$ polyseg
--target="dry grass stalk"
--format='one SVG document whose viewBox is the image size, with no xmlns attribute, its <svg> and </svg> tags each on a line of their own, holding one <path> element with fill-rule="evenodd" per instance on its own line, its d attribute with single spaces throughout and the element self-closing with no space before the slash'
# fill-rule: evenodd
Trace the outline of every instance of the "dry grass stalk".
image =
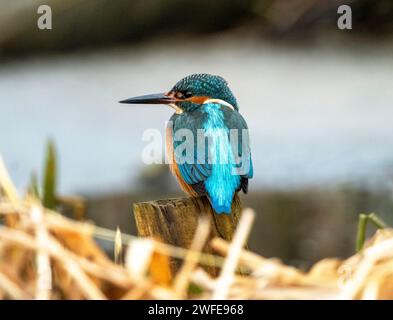
<svg viewBox="0 0 393 320">
<path fill-rule="evenodd" d="M 122 264 L 122 237 L 121 232 L 119 227 L 117 227 L 114 244 L 114 260 L 116 264 Z"/>
<path fill-rule="evenodd" d="M 6 293 L 11 299 L 20 300 L 30 299 L 31 297 L 26 293 L 16 284 L 4 274 L 0 272 L 0 289 Z"/>
<path fill-rule="evenodd" d="M 48 232 L 46 242 L 41 241 L 32 235 L 35 229 L 33 220 L 30 225 L 24 220 L 31 219 L 31 215 L 25 215 L 15 227 L 0 227 L 0 254 L 10 263 L 29 264 L 29 255 L 23 254 L 19 260 L 10 260 L 5 252 L 11 248 L 14 252 L 19 250 L 32 251 L 43 254 L 57 262 L 49 265 L 55 272 L 59 265 L 75 285 L 65 286 L 62 290 L 76 290 L 80 294 L 63 293 L 65 297 L 82 297 L 92 299 L 117 298 L 130 299 L 154 299 L 163 298 L 167 299 L 188 298 L 185 289 L 190 280 L 198 285 L 203 291 L 198 297 L 210 299 L 219 297 L 253 299 L 325 299 L 352 298 L 374 299 L 379 298 L 392 299 L 393 273 L 393 232 L 381 229 L 362 252 L 344 261 L 333 259 L 326 259 L 317 264 L 307 273 L 301 272 L 294 268 L 285 265 L 274 259 L 266 259 L 242 248 L 252 221 L 240 221 L 240 236 L 234 238 L 237 250 L 233 251 L 233 245 L 221 239 L 214 239 L 211 244 L 214 249 L 224 255 L 227 262 L 226 272 L 222 271 L 219 280 L 212 279 L 200 268 L 195 269 L 198 260 L 195 256 L 202 246 L 203 241 L 189 251 L 182 273 L 178 275 L 173 285 L 165 288 L 152 282 L 148 273 L 155 250 L 157 241 L 146 239 L 133 240 L 127 248 L 126 268 L 115 264 L 104 258 L 92 249 L 76 249 L 74 243 L 84 246 L 92 246 L 84 238 L 91 239 L 91 227 L 78 227 L 71 230 L 74 222 L 62 217 L 54 216 L 45 210 L 41 217 Z M 22 279 L 15 282 L 5 274 L 0 273 L 0 291 L 9 298 L 33 298 L 34 291 L 22 291 L 18 283 L 27 281 Z M 250 271 L 250 275 L 238 277 L 234 272 L 238 263 Z M 114 296 L 104 292 L 108 284 L 120 291 L 118 295 Z M 345 267 L 353 271 L 343 283 L 341 271 Z M 226 285 L 223 293 L 217 294 L 217 288 L 224 277 Z M 53 298 L 63 296 L 53 292 L 48 297 Z M 59 221 L 67 221 L 62 228 Z M 52 290 L 59 290 L 57 284 Z M 63 240 L 70 237 L 75 240 Z M 26 288 L 32 287 L 27 283 Z M 21 266 L 14 269 L 20 270 Z"/>
<path fill-rule="evenodd" d="M 152 257 L 154 250 L 154 242 L 149 239 L 138 239 L 140 240 L 130 241 L 126 255 L 126 267 L 128 271 L 133 277 L 137 279 L 141 279 L 145 277 L 149 267 Z"/>
<path fill-rule="evenodd" d="M 52 273 L 49 256 L 46 252 L 40 249 L 41 250 L 37 250 L 36 260 L 37 272 L 37 276 L 36 293 L 35 298 L 41 300 L 46 300 L 50 299 L 50 295 L 52 287 Z M 37 242 L 37 245 L 41 248 L 44 244 L 48 242 L 48 235 L 45 224 L 43 220 L 43 214 L 41 208 L 37 206 L 33 206 L 31 212 L 31 220 L 34 225 Z"/>
<path fill-rule="evenodd" d="M 68 219 L 61 215 L 57 212 L 43 208 L 45 213 L 50 213 L 51 215 L 46 217 L 48 228 L 55 229 L 60 232 L 65 232 L 69 231 L 81 233 L 87 236 L 94 236 L 103 240 L 112 241 L 116 236 L 116 232 L 112 230 L 107 229 L 90 224 Z M 172 246 L 172 245 L 160 242 L 153 239 L 155 247 L 155 252 L 175 258 L 182 259 L 188 254 L 189 250 L 179 247 Z M 9 203 L 0 202 L 0 214 L 11 215 L 19 214 L 18 215 L 28 214 L 29 211 L 28 207 L 28 203 L 18 205 L 14 205 Z M 194 262 L 196 262 L 206 266 L 217 267 L 221 267 L 224 261 L 223 257 L 201 252 L 198 259 Z M 122 244 L 127 245 L 131 242 L 141 239 L 132 235 L 122 233 Z M 193 254 L 189 259 L 195 259 L 197 255 Z"/>
<path fill-rule="evenodd" d="M 355 299 L 359 295 L 362 288 L 363 288 L 370 273 L 374 268 L 376 264 L 379 260 L 391 258 L 393 257 L 393 238 L 391 239 L 384 240 L 368 248 L 364 249 L 364 252 L 360 253 L 363 257 L 356 269 L 353 276 L 345 285 L 340 295 L 340 298 L 345 299 Z M 370 297 L 377 298 L 378 282 L 374 281 L 367 287 L 369 291 L 362 292 L 366 297 Z M 389 270 L 393 273 L 393 268 Z"/>
<path fill-rule="evenodd" d="M 2 158 L 0 154 L 0 191 L 2 190 L 6 196 L 9 200 L 11 204 L 16 205 L 18 205 L 20 202 L 19 196 L 13 183 L 9 175 Z"/>
<path fill-rule="evenodd" d="M 119 243 L 128 242 L 125 266 L 113 263 L 95 243 L 93 238 L 97 233 L 113 241 L 115 232 L 95 227 L 89 224 L 68 219 L 53 211 L 44 209 L 31 198 L 20 199 L 0 159 L 0 186 L 3 196 L 0 200 L 0 214 L 5 216 L 6 226 L 0 226 L 0 298 L 23 299 L 80 299 L 170 299 L 189 298 L 222 299 L 393 299 L 393 229 L 379 230 L 360 252 L 344 261 L 337 259 L 325 259 L 319 262 L 308 272 L 302 272 L 275 259 L 267 259 L 243 248 L 252 224 L 254 214 L 249 210 L 244 211 L 232 243 L 215 238 L 210 245 L 224 257 L 205 254 L 201 252 L 209 232 L 205 222 L 201 221 L 190 250 L 175 247 L 149 239 L 141 239 L 125 234 L 117 237 L 115 243 L 120 248 Z M 184 259 L 184 264 L 174 280 L 168 278 L 169 256 Z M 215 266 L 222 267 L 218 280 L 211 278 L 200 266 L 211 263 L 213 258 Z M 197 294 L 188 295 L 187 288 L 191 281 L 203 291 Z M 248 275 L 240 275 L 235 272 L 238 266 L 249 271 Z"/>
<path fill-rule="evenodd" d="M 209 235 L 210 229 L 210 220 L 205 216 L 199 220 L 198 226 L 196 231 L 188 253 L 185 257 L 185 260 L 174 281 L 174 291 L 181 297 L 185 297 L 186 293 L 189 283 L 189 278 L 191 273 L 198 263 L 200 253 L 205 245 Z"/>
<path fill-rule="evenodd" d="M 67 254 L 68 258 L 73 260 L 80 265 L 83 270 L 95 276 L 106 280 L 119 286 L 123 285 L 128 287 L 132 282 L 127 275 L 125 270 L 114 265 L 106 266 L 104 267 L 90 261 L 84 257 L 75 256 L 72 252 L 68 252 L 62 247 L 56 246 L 56 249 L 48 243 L 39 245 L 33 237 L 23 232 L 9 228 L 0 227 L 0 240 L 8 242 L 29 250 L 41 250 L 53 258 L 63 261 L 62 254 Z"/>
<path fill-rule="evenodd" d="M 253 275 L 259 278 L 268 278 L 270 282 L 274 279 L 276 281 L 282 281 L 287 283 L 296 282 L 299 278 L 303 276 L 302 272 L 293 267 L 286 266 L 281 263 L 276 259 L 267 259 L 249 251 L 242 250 L 240 254 L 239 261 L 241 265 L 245 266 L 248 270 L 252 271 Z M 218 238 L 214 238 L 211 244 L 214 250 L 218 252 L 223 255 L 227 255 L 231 249 L 230 244 L 222 239 Z"/>
<path fill-rule="evenodd" d="M 216 287 L 212 295 L 212 299 L 224 299 L 227 297 L 230 286 L 233 280 L 233 278 L 242 249 L 247 240 L 255 215 L 251 209 L 245 209 L 242 213 L 239 223 L 234 235 L 233 239 L 227 258 L 224 263 L 223 267 L 219 276 L 216 282 Z"/>
<path fill-rule="evenodd" d="M 65 269 L 74 279 L 88 298 L 97 299 L 101 299 L 105 297 L 102 294 L 82 270 L 79 263 L 77 263 L 59 243 L 51 237 L 48 237 L 45 245 L 40 244 L 32 237 L 20 231 L 12 230 L 8 228 L 0 227 L 0 239 L 4 241 L 8 241 L 23 247 L 39 251 L 43 253 L 48 253 L 61 262 Z"/>
</svg>

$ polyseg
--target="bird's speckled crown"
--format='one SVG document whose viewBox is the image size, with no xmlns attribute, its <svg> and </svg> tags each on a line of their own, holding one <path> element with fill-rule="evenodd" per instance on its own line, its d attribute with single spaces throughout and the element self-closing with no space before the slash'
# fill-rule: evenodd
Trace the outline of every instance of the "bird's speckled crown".
<svg viewBox="0 0 393 320">
<path fill-rule="evenodd" d="M 206 74 L 193 74 L 184 78 L 177 82 L 171 91 L 191 91 L 193 95 L 200 96 L 207 96 L 211 98 L 217 99 L 221 99 L 227 102 L 233 106 L 238 111 L 238 105 L 236 99 L 233 94 L 231 90 L 229 89 L 227 81 L 221 77 L 216 75 Z"/>
</svg>

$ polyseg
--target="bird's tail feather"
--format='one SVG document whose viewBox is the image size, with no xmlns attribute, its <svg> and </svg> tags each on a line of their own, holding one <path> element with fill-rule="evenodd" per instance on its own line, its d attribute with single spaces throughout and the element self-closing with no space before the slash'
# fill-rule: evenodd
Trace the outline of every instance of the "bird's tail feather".
<svg viewBox="0 0 393 320">
<path fill-rule="evenodd" d="M 224 213 L 225 214 L 230 214 L 231 212 L 231 203 L 227 204 L 220 204 L 215 201 L 211 201 L 213 200 L 209 197 L 208 198 L 212 207 L 215 212 L 215 213 L 220 214 Z"/>
</svg>

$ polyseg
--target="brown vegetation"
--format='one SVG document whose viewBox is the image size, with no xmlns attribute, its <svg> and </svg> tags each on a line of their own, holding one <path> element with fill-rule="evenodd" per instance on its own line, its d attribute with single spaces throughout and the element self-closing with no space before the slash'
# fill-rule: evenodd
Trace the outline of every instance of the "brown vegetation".
<svg viewBox="0 0 393 320">
<path fill-rule="evenodd" d="M 212 239 L 211 244 L 217 255 L 204 254 L 200 252 L 209 231 L 209 224 L 202 218 L 196 231 L 190 250 L 175 247 L 150 239 L 138 238 L 113 232 L 117 264 L 108 258 L 95 242 L 94 237 L 103 235 L 102 230 L 88 223 L 71 220 L 54 211 L 44 208 L 38 200 L 30 195 L 21 200 L 0 160 L 0 213 L 5 223 L 0 228 L 0 297 L 4 299 L 182 299 L 193 298 L 216 299 L 393 299 L 393 229 L 380 229 L 359 253 L 345 260 L 325 259 L 316 264 L 306 273 L 285 265 L 276 259 L 267 259 L 243 249 L 253 222 L 254 214 L 250 209 L 244 210 L 231 244 L 219 238 Z M 178 274 L 172 276 L 170 272 L 169 256 L 184 260 Z M 220 268 L 217 278 L 211 278 L 203 268 L 204 264 Z M 125 261 L 119 258 L 125 250 Z"/>
</svg>

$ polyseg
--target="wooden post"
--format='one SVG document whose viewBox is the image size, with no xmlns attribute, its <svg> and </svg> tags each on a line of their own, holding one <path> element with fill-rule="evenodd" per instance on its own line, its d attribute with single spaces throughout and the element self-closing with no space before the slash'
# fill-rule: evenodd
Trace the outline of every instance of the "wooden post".
<svg viewBox="0 0 393 320">
<path fill-rule="evenodd" d="M 208 200 L 206 197 L 188 198 L 180 198 L 143 202 L 134 204 L 134 214 L 139 237 L 151 237 L 166 243 L 185 248 L 189 248 L 197 226 L 199 217 L 204 214 L 210 216 L 211 226 L 211 231 L 209 240 L 217 236 L 229 241 L 232 239 L 235 230 L 240 217 L 241 209 L 241 203 L 239 198 L 236 194 L 232 206 L 232 211 L 231 215 L 214 213 Z M 182 262 L 172 258 L 171 263 L 171 268 L 172 274 L 176 274 Z M 215 268 L 207 268 L 208 272 L 213 275 L 217 274 Z M 205 246 L 204 252 L 208 253 L 212 252 L 209 246 Z"/>
</svg>

